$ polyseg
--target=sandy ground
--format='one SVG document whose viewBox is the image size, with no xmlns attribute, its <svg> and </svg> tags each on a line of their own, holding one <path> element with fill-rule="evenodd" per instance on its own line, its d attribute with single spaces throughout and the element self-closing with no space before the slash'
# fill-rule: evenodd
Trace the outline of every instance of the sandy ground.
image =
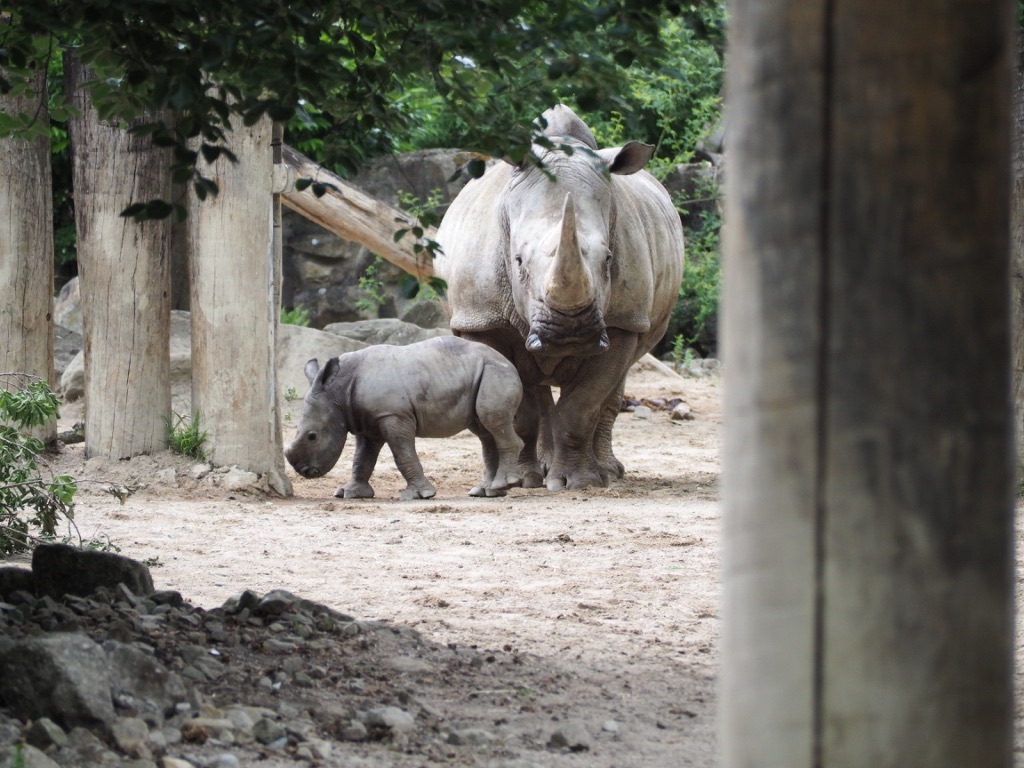
<svg viewBox="0 0 1024 768">
<path fill-rule="evenodd" d="M 372 480 L 378 498 L 348 502 L 333 498 L 333 490 L 347 479 L 352 446 L 326 478 L 310 481 L 291 474 L 295 497 L 281 500 L 214 487 L 187 477 L 193 462 L 168 454 L 115 463 L 84 459 L 81 446 L 70 446 L 59 464 L 83 478 L 144 485 L 123 504 L 102 491 L 103 483 L 83 483 L 75 520 L 83 539 L 108 539 L 125 555 L 154 563 L 153 576 L 158 588 L 180 590 L 191 603 L 210 608 L 248 588 L 261 593 L 280 587 L 365 620 L 380 619 L 413 627 L 434 642 L 523 654 L 559 670 L 558 696 L 548 698 L 542 717 L 583 720 L 597 738 L 586 755 L 552 754 L 532 764 L 596 766 L 708 766 L 716 764 L 716 683 L 719 658 L 720 539 L 719 472 L 721 378 L 682 378 L 649 371 L 630 375 L 627 398 L 682 398 L 692 406 L 694 420 L 671 421 L 667 411 L 655 409 L 648 419 L 623 412 L 615 427 L 615 450 L 627 469 L 626 477 L 609 488 L 560 493 L 515 489 L 505 498 L 477 499 L 466 496 L 481 474 L 478 441 L 467 432 L 448 440 L 419 440 L 418 447 L 426 473 L 439 490 L 434 500 L 403 502 L 396 498 L 404 483 L 385 450 Z M 1016 766 L 1024 765 L 1023 714 L 1018 697 Z M 177 471 L 176 486 L 156 482 L 155 473 L 172 465 Z M 611 737 L 600 728 L 612 718 L 622 730 Z M 1019 693 L 1024 645 L 1017 643 Z M 64 421 L 76 418 L 71 406 Z"/>
<path fill-rule="evenodd" d="M 477 499 L 466 495 L 482 472 L 478 440 L 467 432 L 448 440 L 418 440 L 422 464 L 439 493 L 428 501 L 401 502 L 397 497 L 404 483 L 385 450 L 373 478 L 376 500 L 335 500 L 333 490 L 347 479 L 352 448 L 349 444 L 338 465 L 324 478 L 309 481 L 291 473 L 295 496 L 281 500 L 215 488 L 187 477 L 193 462 L 168 454 L 123 462 L 85 461 L 81 445 L 69 446 L 60 464 L 80 478 L 99 481 L 83 483 L 76 513 L 77 528 L 85 540 L 109 540 L 126 556 L 152 562 L 156 588 L 179 590 L 190 602 L 210 609 L 248 588 L 261 593 L 280 587 L 365 620 L 380 619 L 411 626 L 438 643 L 507 650 L 551 662 L 563 671 L 563 694 L 551 717 L 582 719 L 598 738 L 587 756 L 562 756 L 550 765 L 712 765 L 715 761 L 715 693 L 719 629 L 719 477 L 720 379 L 670 376 L 651 370 L 632 373 L 625 396 L 641 399 L 680 397 L 692 406 L 694 420 L 671 421 L 667 410 L 654 410 L 647 419 L 623 412 L 616 424 L 613 444 L 628 473 L 610 488 L 552 494 L 542 489 L 513 489 L 505 498 Z M 107 481 L 144 485 L 122 504 L 102 490 Z M 159 482 L 155 476 L 170 465 L 178 470 L 175 485 Z M 621 730 L 612 737 L 600 729 L 611 718 Z M 62 414 L 64 423 L 75 420 L 78 408 L 68 405 Z"/>
</svg>

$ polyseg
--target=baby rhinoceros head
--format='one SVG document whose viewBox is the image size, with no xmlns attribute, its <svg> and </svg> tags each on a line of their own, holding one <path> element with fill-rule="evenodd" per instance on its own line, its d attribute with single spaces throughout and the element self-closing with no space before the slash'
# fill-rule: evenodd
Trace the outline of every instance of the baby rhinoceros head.
<svg viewBox="0 0 1024 768">
<path fill-rule="evenodd" d="M 305 372 L 311 386 L 305 397 L 302 413 L 295 437 L 285 450 L 286 459 L 301 476 L 308 478 L 320 477 L 334 467 L 344 447 L 347 433 L 340 408 L 330 398 L 327 388 L 332 377 L 338 370 L 338 358 L 331 358 L 321 370 L 316 359 L 309 360 L 306 365 Z"/>
</svg>

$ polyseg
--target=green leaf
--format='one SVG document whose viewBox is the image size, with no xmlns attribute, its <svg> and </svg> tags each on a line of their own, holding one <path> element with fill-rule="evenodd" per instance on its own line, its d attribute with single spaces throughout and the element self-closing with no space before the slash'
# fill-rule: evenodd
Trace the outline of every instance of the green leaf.
<svg viewBox="0 0 1024 768">
<path fill-rule="evenodd" d="M 485 161 L 475 157 L 466 164 L 466 174 L 472 179 L 478 179 L 484 174 L 486 167 Z"/>
</svg>

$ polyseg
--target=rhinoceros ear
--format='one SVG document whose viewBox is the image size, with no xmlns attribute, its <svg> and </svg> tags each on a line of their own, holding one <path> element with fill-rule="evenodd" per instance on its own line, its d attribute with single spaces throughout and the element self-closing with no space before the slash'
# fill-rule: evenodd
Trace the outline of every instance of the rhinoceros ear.
<svg viewBox="0 0 1024 768">
<path fill-rule="evenodd" d="M 643 169 L 652 156 L 655 148 L 653 145 L 632 141 L 619 148 L 610 148 L 599 150 L 598 153 L 606 164 L 610 173 L 622 175 L 629 175 Z"/>
<path fill-rule="evenodd" d="M 317 375 L 320 386 L 324 386 L 337 372 L 340 364 L 338 357 L 332 357 L 326 362 L 324 366 Z"/>
<path fill-rule="evenodd" d="M 312 385 L 320 369 L 317 358 L 312 359 L 308 360 L 304 367 L 304 373 L 310 385 Z"/>
</svg>

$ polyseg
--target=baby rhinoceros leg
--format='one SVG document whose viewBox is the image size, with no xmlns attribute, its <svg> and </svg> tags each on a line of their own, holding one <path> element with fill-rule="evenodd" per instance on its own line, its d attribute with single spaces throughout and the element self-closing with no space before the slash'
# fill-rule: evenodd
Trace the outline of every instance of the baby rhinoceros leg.
<svg viewBox="0 0 1024 768">
<path fill-rule="evenodd" d="M 375 467 L 380 451 L 384 445 L 383 441 L 377 441 L 371 440 L 362 435 L 356 435 L 355 446 L 352 469 L 352 475 L 349 481 L 337 489 L 334 495 L 339 498 L 373 498 L 375 494 L 369 480 Z"/>
<path fill-rule="evenodd" d="M 411 420 L 394 416 L 381 420 L 378 424 L 390 448 L 397 467 L 407 483 L 407 487 L 400 492 L 400 500 L 428 499 L 436 496 L 436 489 L 425 476 L 415 446 L 415 424 Z"/>
<path fill-rule="evenodd" d="M 477 395 L 475 412 L 479 423 L 469 427 L 481 440 L 485 470 L 483 482 L 470 490 L 469 495 L 477 497 L 492 497 L 505 496 L 509 488 L 522 485 L 523 479 L 518 467 L 519 456 L 524 444 L 514 429 L 513 421 L 522 397 L 522 387 L 518 374 L 511 365 L 504 362 L 500 364 L 488 364 L 485 368 Z"/>
</svg>

